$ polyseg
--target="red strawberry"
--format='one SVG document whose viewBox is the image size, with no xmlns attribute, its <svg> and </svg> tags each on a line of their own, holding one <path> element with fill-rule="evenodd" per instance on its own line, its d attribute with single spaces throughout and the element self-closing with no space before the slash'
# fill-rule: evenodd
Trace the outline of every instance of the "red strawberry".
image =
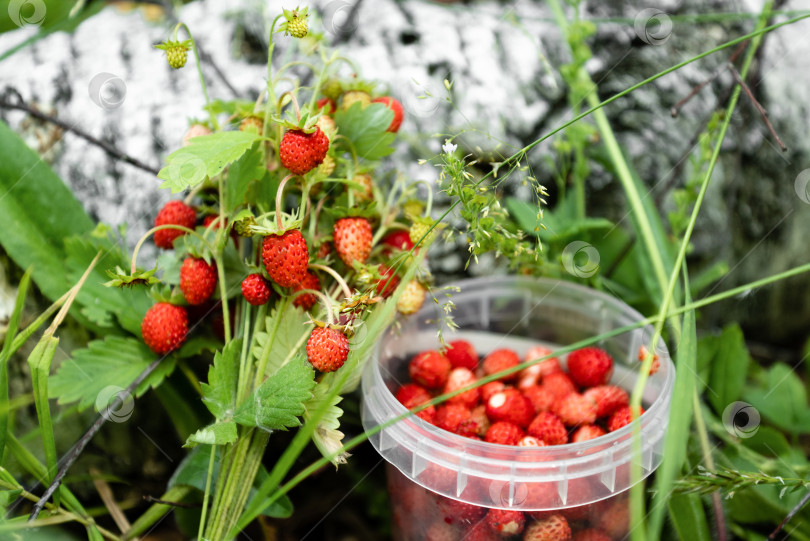
<svg viewBox="0 0 810 541">
<path fill-rule="evenodd" d="M 598 529 L 592 528 L 587 528 L 579 531 L 574 534 L 572 541 L 612 541 L 612 538 L 603 531 Z"/>
<path fill-rule="evenodd" d="M 595 402 L 597 407 L 597 417 L 600 418 L 610 415 L 618 409 L 625 406 L 629 405 L 629 397 L 626 391 L 620 387 L 609 385 L 603 385 L 590 388 L 582 394 Z"/>
<path fill-rule="evenodd" d="M 597 417 L 597 410 L 595 402 L 578 393 L 571 393 L 566 396 L 556 401 L 550 410 L 561 419 L 566 426 L 577 426 L 585 424 L 591 424 L 595 422 Z"/>
<path fill-rule="evenodd" d="M 401 403 L 408 409 L 412 409 L 430 401 L 432 397 L 428 391 L 422 387 L 416 384 L 410 383 L 402 386 L 397 392 L 395 396 L 397 400 Z M 434 406 L 430 406 L 416 414 L 425 421 L 432 423 L 435 421 L 436 409 Z"/>
<path fill-rule="evenodd" d="M 331 252 L 331 243 L 327 242 L 323 242 L 319 247 L 316 255 L 317 259 L 325 259 Z"/>
<path fill-rule="evenodd" d="M 571 352 L 568 357 L 567 362 L 569 375 L 574 383 L 581 387 L 591 387 L 606 384 L 609 380 L 613 370 L 613 361 L 609 354 L 600 348 L 592 347 L 587 347 Z"/>
<path fill-rule="evenodd" d="M 300 283 L 294 286 L 292 291 L 297 292 L 305 289 L 317 291 L 320 291 L 321 285 L 319 278 L 311 272 L 307 271 Z M 307 293 L 297 296 L 293 301 L 293 305 L 302 308 L 306 311 L 310 310 L 318 301 L 318 297 L 311 293 Z"/>
<path fill-rule="evenodd" d="M 469 421 L 471 417 L 471 413 L 469 409 L 463 406 L 455 404 L 443 404 L 438 407 L 436 411 L 436 415 L 434 423 L 438 427 L 448 431 L 456 433 L 463 422 Z"/>
<path fill-rule="evenodd" d="M 437 507 L 439 515 L 446 524 L 457 524 L 468 525 L 479 521 L 483 516 L 486 510 L 480 506 L 456 500 L 442 496 L 437 496 Z"/>
<path fill-rule="evenodd" d="M 241 290 L 244 297 L 249 304 L 256 306 L 262 305 L 267 303 L 271 296 L 272 292 L 270 285 L 261 274 L 255 273 L 247 276 L 241 283 Z"/>
<path fill-rule="evenodd" d="M 450 393 L 472 384 L 477 380 L 473 372 L 466 368 L 454 368 L 449 374 L 448 379 L 441 394 Z M 455 396 L 447 400 L 447 404 L 457 404 L 465 407 L 471 409 L 478 404 L 480 397 L 480 388 L 474 388 Z"/>
<path fill-rule="evenodd" d="M 550 410 L 556 399 L 554 394 L 550 393 L 543 385 L 536 385 L 522 390 L 523 394 L 532 404 L 536 413 L 538 413 Z"/>
<path fill-rule="evenodd" d="M 542 386 L 546 391 L 550 393 L 557 399 L 563 398 L 565 396 L 576 391 L 576 386 L 568 375 L 563 372 L 556 372 L 548 375 L 543 378 Z"/>
<path fill-rule="evenodd" d="M 211 297 L 215 290 L 217 282 L 217 272 L 214 266 L 205 262 L 204 259 L 190 257 L 185 259 L 180 269 L 180 282 L 179 286 L 187 302 L 192 305 L 200 305 L 206 301 Z"/>
<path fill-rule="evenodd" d="M 334 243 L 336 251 L 341 260 L 348 266 L 351 267 L 354 260 L 364 264 L 370 255 L 372 244 L 372 229 L 370 223 L 366 218 L 357 217 L 341 218 L 334 224 L 333 233 Z"/>
<path fill-rule="evenodd" d="M 514 367 L 520 363 L 520 358 L 515 352 L 509 349 L 499 349 L 492 352 L 484 358 L 482 365 L 486 375 L 491 375 L 506 369 Z M 514 381 L 517 377 L 517 372 L 500 378 L 501 381 Z"/>
<path fill-rule="evenodd" d="M 164 355 L 179 348 L 185 340 L 188 329 L 188 316 L 185 308 L 167 303 L 161 302 L 152 306 L 146 313 L 142 322 L 141 330 L 144 341 L 151 350 L 157 354 Z"/>
<path fill-rule="evenodd" d="M 660 368 L 660 360 L 658 354 L 653 354 L 653 360 L 649 372 L 650 376 L 654 375 Z M 646 346 L 642 345 L 639 350 L 638 358 L 639 362 L 643 362 L 648 352 Z"/>
<path fill-rule="evenodd" d="M 477 429 L 477 436 L 484 437 L 491 424 L 485 410 L 486 406 L 482 404 L 472 409 L 471 414 L 471 422 L 474 423 Z"/>
<path fill-rule="evenodd" d="M 466 368 L 474 371 L 478 366 L 478 355 L 473 345 L 469 342 L 465 340 L 456 340 L 448 342 L 445 354 L 454 368 Z"/>
<path fill-rule="evenodd" d="M 329 98 L 325 97 L 320 99 L 316 101 L 316 109 L 321 110 L 319 109 L 325 108 L 324 113 L 328 115 L 333 114 L 336 110 L 335 102 Z"/>
<path fill-rule="evenodd" d="M 179 225 L 193 230 L 196 222 L 196 215 L 195 210 L 182 202 L 182 201 L 174 200 L 167 203 L 158 213 L 155 219 L 155 226 L 170 225 Z M 154 242 L 159 248 L 166 249 L 172 249 L 174 240 L 186 233 L 176 229 L 164 229 L 154 233 Z"/>
<path fill-rule="evenodd" d="M 628 501 L 626 497 L 619 496 L 604 500 L 596 504 L 597 510 L 594 514 L 593 525 L 603 531 L 612 539 L 624 539 L 629 531 L 630 519 L 630 511 Z"/>
<path fill-rule="evenodd" d="M 541 447 L 546 446 L 545 442 L 539 439 L 532 436 L 525 436 L 519 441 L 517 445 L 524 447 Z"/>
<path fill-rule="evenodd" d="M 322 372 L 332 372 L 338 370 L 345 362 L 348 356 L 349 350 L 348 341 L 345 335 L 341 332 L 337 330 L 323 327 L 316 327 L 307 342 L 306 347 L 307 356 L 309 361 L 313 367 Z"/>
<path fill-rule="evenodd" d="M 526 522 L 526 518 L 523 512 L 516 510 L 512 510 L 490 509 L 485 517 L 485 521 L 491 530 L 497 533 L 502 537 L 508 537 L 519 534 L 523 531 Z"/>
<path fill-rule="evenodd" d="M 329 147 L 329 139 L 317 126 L 314 132 L 308 134 L 300 130 L 290 130 L 285 133 L 279 147 L 279 153 L 282 165 L 295 175 L 303 175 L 322 163 Z"/>
<path fill-rule="evenodd" d="M 494 421 L 507 421 L 515 424 L 522 428 L 526 428 L 531 423 L 535 416 L 535 410 L 530 400 L 523 395 L 516 389 L 511 388 L 492 395 L 486 403 L 486 411 L 489 418 Z"/>
<path fill-rule="evenodd" d="M 290 230 L 280 235 L 271 235 L 264 237 L 262 249 L 262 259 L 269 277 L 282 287 L 292 287 L 300 283 L 306 277 L 309 260 L 309 255 L 306 241 L 299 230 Z"/>
<path fill-rule="evenodd" d="M 632 408 L 629 406 L 625 406 L 616 410 L 607 421 L 607 428 L 609 432 L 615 431 L 629 424 L 633 421 Z M 644 413 L 644 409 L 642 407 L 639 416 Z"/>
<path fill-rule="evenodd" d="M 485 441 L 498 444 L 507 445 L 516 445 L 522 440 L 525 435 L 524 431 L 517 425 L 513 423 L 503 421 L 493 423 L 486 432 Z"/>
<path fill-rule="evenodd" d="M 449 523 L 442 521 L 432 523 L 425 532 L 424 537 L 425 541 L 456 541 L 458 534 L 456 528 Z"/>
<path fill-rule="evenodd" d="M 568 436 L 567 431 L 562 421 L 555 415 L 549 412 L 540 412 L 527 428 L 528 434 L 542 440 L 548 445 L 553 445 L 564 444 L 568 442 Z"/>
<path fill-rule="evenodd" d="M 591 424 L 585 424 L 578 428 L 571 438 L 571 443 L 577 443 L 587 441 L 605 435 L 606 433 L 600 426 Z"/>
<path fill-rule="evenodd" d="M 502 391 L 507 388 L 503 382 L 499 381 L 493 381 L 480 386 L 481 394 L 481 398 L 484 403 L 488 402 L 489 398 L 493 395 L 497 393 Z"/>
<path fill-rule="evenodd" d="M 379 97 L 372 100 L 373 103 L 383 103 L 395 113 L 392 121 L 386 131 L 393 133 L 396 133 L 399 129 L 404 117 L 403 107 L 399 101 L 389 96 Z"/>
<path fill-rule="evenodd" d="M 384 265 L 380 265 L 378 267 L 381 278 L 376 287 L 376 292 L 384 298 L 389 298 L 400 284 L 400 279 L 391 268 Z"/>
<path fill-rule="evenodd" d="M 523 537 L 523 541 L 569 541 L 572 537 L 572 531 L 565 517 L 559 514 L 554 514 L 545 518 L 539 519 L 526 527 Z"/>
<path fill-rule="evenodd" d="M 461 538 L 464 541 L 497 541 L 502 538 L 491 529 L 485 521 L 479 521 L 471 526 L 466 532 L 464 532 Z"/>
<path fill-rule="evenodd" d="M 437 389 L 441 388 L 446 384 L 451 368 L 450 363 L 444 355 L 437 351 L 425 351 L 414 356 L 409 365 L 409 371 L 411 378 L 414 382 L 423 386 L 429 389 Z"/>
<path fill-rule="evenodd" d="M 399 250 L 408 251 L 413 248 L 414 244 L 410 241 L 410 234 L 408 230 L 395 230 L 385 236 L 382 240 L 382 244 L 394 249 Z M 390 256 L 390 249 L 388 253 Z"/>
</svg>

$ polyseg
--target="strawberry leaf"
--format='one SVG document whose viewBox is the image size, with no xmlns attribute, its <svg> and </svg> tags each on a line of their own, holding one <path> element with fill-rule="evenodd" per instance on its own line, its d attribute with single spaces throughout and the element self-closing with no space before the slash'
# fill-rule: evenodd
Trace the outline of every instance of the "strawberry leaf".
<svg viewBox="0 0 810 541">
<path fill-rule="evenodd" d="M 160 186 L 170 188 L 173 194 L 192 187 L 220 173 L 230 164 L 236 161 L 262 137 L 256 133 L 237 131 L 215 133 L 191 139 L 188 145 L 170 154 L 166 161 L 166 166 L 159 171 L 158 177 L 166 181 Z"/>
<path fill-rule="evenodd" d="M 342 401 L 341 395 L 336 395 L 331 400 L 329 405 L 312 435 L 313 442 L 324 457 L 330 457 L 342 447 L 344 435 L 339 429 L 340 425 L 340 419 L 344 412 L 336 405 Z M 335 372 L 328 374 L 315 386 L 312 399 L 306 402 L 305 407 L 304 420 L 309 422 L 313 413 L 323 406 L 329 391 L 335 380 Z M 340 464 L 345 464 L 349 454 L 345 452 L 332 457 L 332 462 L 336 467 Z"/>
<path fill-rule="evenodd" d="M 394 113 L 383 104 L 373 103 L 364 108 L 358 101 L 346 110 L 339 110 L 335 115 L 335 120 L 340 134 L 346 137 L 350 142 L 358 158 L 370 161 L 376 161 L 394 152 L 392 145 L 395 139 L 395 134 L 386 131 L 393 119 Z"/>
<path fill-rule="evenodd" d="M 216 353 L 208 374 L 208 383 L 201 385 L 204 404 L 217 419 L 226 419 L 232 417 L 236 400 L 239 363 L 242 346 L 242 339 L 229 341 L 221 351 Z"/>
<path fill-rule="evenodd" d="M 249 185 L 253 180 L 258 181 L 262 179 L 267 171 L 263 164 L 263 154 L 259 148 L 250 151 L 245 154 L 228 169 L 226 186 L 227 194 L 226 200 L 228 207 L 225 212 L 229 213 L 246 203 L 246 197 Z"/>
<path fill-rule="evenodd" d="M 265 380 L 260 387 L 239 406 L 234 417 L 237 423 L 247 426 L 252 426 L 267 430 L 276 430 L 299 426 L 302 422 L 297 418 L 305 413 L 305 403 L 313 397 L 312 390 L 315 385 L 314 377 L 315 372 L 304 356 L 298 356 L 285 365 L 274 374 Z"/>
<path fill-rule="evenodd" d="M 194 447 L 200 444 L 213 445 L 223 445 L 235 442 L 237 438 L 237 426 L 235 422 L 231 421 L 225 421 L 212 424 L 200 429 L 189 437 L 183 447 Z"/>
<path fill-rule="evenodd" d="M 96 340 L 89 343 L 87 348 L 74 351 L 73 357 L 62 362 L 57 373 L 49 378 L 49 394 L 51 398 L 57 398 L 60 404 L 79 402 L 78 407 L 80 411 L 96 403 L 100 397 L 110 395 L 108 387 L 117 387 L 122 390 L 134 381 L 155 359 L 155 354 L 139 340 L 129 337 L 109 336 L 103 340 Z M 173 356 L 168 356 L 137 388 L 134 394 L 137 397 L 143 395 L 149 388 L 158 386 L 174 369 L 177 359 Z M 105 400 L 99 409 L 106 408 L 108 404 Z"/>
<path fill-rule="evenodd" d="M 306 325 L 308 320 L 307 316 L 302 310 L 295 307 L 289 303 L 285 303 L 284 309 L 280 313 L 278 308 L 274 309 L 270 316 L 266 318 L 266 331 L 258 333 L 256 337 L 258 344 L 253 348 L 255 355 L 262 365 L 261 359 L 266 359 L 266 368 L 265 373 L 269 376 L 275 373 L 286 362 L 293 358 L 299 349 L 303 347 L 305 339 L 311 333 L 311 327 Z"/>
</svg>

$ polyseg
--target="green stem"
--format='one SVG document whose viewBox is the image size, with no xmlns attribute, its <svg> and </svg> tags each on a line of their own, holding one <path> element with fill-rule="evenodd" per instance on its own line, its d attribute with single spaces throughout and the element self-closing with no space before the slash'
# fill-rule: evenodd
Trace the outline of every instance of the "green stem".
<svg viewBox="0 0 810 541">
<path fill-rule="evenodd" d="M 58 310 L 71 295 L 76 286 L 74 286 L 61 297 L 52 304 L 30 324 L 16 335 L 13 340 L 9 354 L 12 355 L 22 347 L 29 338 Z"/>
<path fill-rule="evenodd" d="M 131 527 L 123 536 L 123 540 L 129 540 L 139 536 L 147 531 L 157 522 L 174 508 L 169 505 L 161 503 L 156 503 L 151 506 L 133 523 Z M 193 491 L 192 487 L 183 485 L 178 485 L 169 489 L 159 498 L 163 501 L 174 502 L 180 502 Z"/>
<path fill-rule="evenodd" d="M 192 47 L 195 57 L 196 66 L 204 97 L 212 126 L 215 132 L 219 130 L 219 125 L 216 117 L 212 110 L 205 80 L 201 69 L 200 56 L 196 43 L 188 27 L 185 23 L 179 23 L 175 28 L 175 37 L 177 34 L 177 30 L 182 27 L 186 32 L 192 43 Z"/>
<path fill-rule="evenodd" d="M 255 378 L 254 387 L 258 387 L 264 377 L 267 364 L 272 346 L 275 341 L 281 321 L 289 303 L 289 299 L 285 296 L 280 299 L 276 306 L 276 317 L 273 318 L 273 326 L 269 334 L 267 342 L 258 363 Z"/>
<path fill-rule="evenodd" d="M 137 270 L 136 262 L 140 250 L 147 239 L 156 232 L 161 230 L 172 229 L 178 230 L 196 237 L 201 240 L 212 253 L 215 251 L 205 238 L 195 231 L 189 228 L 183 226 L 172 224 L 165 224 L 167 225 L 156 226 L 149 230 L 140 238 L 133 251 L 131 262 L 131 275 L 134 275 Z"/>
<path fill-rule="evenodd" d="M 198 538 L 202 539 L 203 531 L 206 520 L 212 479 L 213 475 L 213 470 L 217 447 L 212 444 L 210 455 L 206 480 L 201 517 L 198 528 Z"/>
</svg>

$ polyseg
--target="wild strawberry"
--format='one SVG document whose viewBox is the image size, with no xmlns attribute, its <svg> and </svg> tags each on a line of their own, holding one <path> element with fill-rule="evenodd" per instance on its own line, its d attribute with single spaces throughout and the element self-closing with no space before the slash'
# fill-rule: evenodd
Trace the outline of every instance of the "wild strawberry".
<svg viewBox="0 0 810 541">
<path fill-rule="evenodd" d="M 490 509 L 485 517 L 485 521 L 491 530 L 497 533 L 502 537 L 508 537 L 519 534 L 523 531 L 526 522 L 526 518 L 523 512 L 516 510 L 512 510 Z"/>
<path fill-rule="evenodd" d="M 591 387 L 606 384 L 609 380 L 613 370 L 613 360 L 607 352 L 599 348 L 593 347 L 587 347 L 572 352 L 568 355 L 567 364 L 569 375 L 574 383 L 581 387 Z"/>
<path fill-rule="evenodd" d="M 590 399 L 578 393 L 571 393 L 566 396 L 556 401 L 550 410 L 561 419 L 566 426 L 577 426 L 585 424 L 591 424 L 595 422 L 597 417 L 596 412 L 596 404 Z"/>
<path fill-rule="evenodd" d="M 289 230 L 280 235 L 269 235 L 263 238 L 262 257 L 265 268 L 270 278 L 282 287 L 292 287 L 298 284 L 305 278 L 309 262 L 309 255 L 306 241 L 299 230 Z"/>
<path fill-rule="evenodd" d="M 493 395 L 506 389 L 507 387 L 503 382 L 499 381 L 494 381 L 485 384 L 480 387 L 482 400 L 485 404 L 489 399 Z"/>
<path fill-rule="evenodd" d="M 321 372 L 333 372 L 339 369 L 345 362 L 348 356 L 349 350 L 348 340 L 342 332 L 334 329 L 323 327 L 316 327 L 312 332 L 307 342 L 306 347 L 307 357 L 309 361 L 315 369 Z"/>
<path fill-rule="evenodd" d="M 535 416 L 535 412 L 531 402 L 516 389 L 511 388 L 492 395 L 486 403 L 486 412 L 490 419 L 494 421 L 507 421 L 515 424 L 524 429 L 531 423 Z"/>
<path fill-rule="evenodd" d="M 217 272 L 214 266 L 200 258 L 188 257 L 183 262 L 180 269 L 180 282 L 179 286 L 187 302 L 191 305 L 198 305 L 203 303 L 209 299 L 215 291 L 217 280 Z"/>
<path fill-rule="evenodd" d="M 554 395 L 547 390 L 543 385 L 536 385 L 522 390 L 524 395 L 532 404 L 536 413 L 547 411 L 550 411 L 551 408 L 556 399 Z"/>
<path fill-rule="evenodd" d="M 409 315 L 417 312 L 423 306 L 427 290 L 416 280 L 411 280 L 407 285 L 397 302 L 397 310 L 404 315 Z"/>
<path fill-rule="evenodd" d="M 380 264 L 378 268 L 381 278 L 376 287 L 376 292 L 384 298 L 389 298 L 400 284 L 400 279 L 391 268 Z"/>
<path fill-rule="evenodd" d="M 449 523 L 442 521 L 432 523 L 425 532 L 424 537 L 425 541 L 455 541 L 458 537 L 457 529 Z"/>
<path fill-rule="evenodd" d="M 372 229 L 370 223 L 366 218 L 356 217 L 340 218 L 334 225 L 333 230 L 334 245 L 337 253 L 340 258 L 347 266 L 352 267 L 354 260 L 364 264 L 370 255 L 372 244 Z"/>
<path fill-rule="evenodd" d="M 600 529 L 612 539 L 624 539 L 629 531 L 630 521 L 630 511 L 628 501 L 626 497 L 619 496 L 604 500 L 596 504 L 597 509 L 594 514 L 593 525 Z"/>
<path fill-rule="evenodd" d="M 412 380 L 416 383 L 428 389 L 440 389 L 446 384 L 451 368 L 450 363 L 444 355 L 437 351 L 424 351 L 414 356 L 409 365 L 409 373 Z"/>
<path fill-rule="evenodd" d="M 509 349 L 498 349 L 488 354 L 484 359 L 482 363 L 485 375 L 491 375 L 520 364 L 520 359 L 516 353 Z M 502 381 L 514 381 L 517 377 L 517 372 L 498 378 Z"/>
<path fill-rule="evenodd" d="M 329 147 L 329 140 L 320 128 L 316 127 L 314 132 L 309 133 L 299 130 L 288 130 L 283 137 L 279 149 L 279 153 L 282 165 L 295 175 L 303 175 L 322 163 Z"/>
<path fill-rule="evenodd" d="M 360 184 L 361 188 L 352 188 L 351 191 L 356 201 L 363 202 L 367 202 L 373 200 L 373 183 L 371 175 L 364 173 L 355 175 L 352 179 L 353 182 Z"/>
<path fill-rule="evenodd" d="M 397 100 L 389 96 L 379 97 L 372 100 L 373 103 L 381 103 L 394 112 L 394 116 L 390 125 L 386 130 L 388 132 L 395 133 L 398 131 L 403 120 L 404 114 L 402 104 Z"/>
<path fill-rule="evenodd" d="M 331 252 L 331 243 L 327 241 L 321 243 L 318 249 L 316 256 L 317 259 L 325 259 Z"/>
<path fill-rule="evenodd" d="M 446 524 L 453 524 L 468 525 L 478 522 L 483 516 L 486 511 L 483 507 L 441 496 L 437 496 L 437 508 L 439 515 Z"/>
<path fill-rule="evenodd" d="M 470 420 L 471 413 L 469 409 L 463 406 L 456 404 L 447 404 L 446 403 L 437 407 L 434 424 L 439 427 L 450 432 L 456 433 L 463 422 Z"/>
<path fill-rule="evenodd" d="M 173 225 L 179 225 L 193 230 L 195 226 L 196 216 L 195 210 L 177 199 L 166 203 L 156 216 L 154 226 Z M 172 249 L 174 240 L 186 233 L 176 229 L 164 229 L 154 232 L 154 242 L 159 248 L 166 249 Z"/>
<path fill-rule="evenodd" d="M 336 110 L 335 102 L 331 98 L 326 97 L 319 99 L 316 103 L 316 109 L 320 110 L 324 108 L 324 113 L 328 115 L 334 114 Z"/>
<path fill-rule="evenodd" d="M 545 518 L 539 519 L 527 526 L 524 532 L 523 541 L 569 541 L 572 537 L 572 531 L 565 517 L 560 514 L 554 514 Z"/>
<path fill-rule="evenodd" d="M 179 348 L 185 340 L 188 329 L 188 316 L 185 308 L 162 302 L 154 305 L 147 311 L 142 322 L 141 330 L 144 341 L 151 350 L 157 354 L 164 355 Z"/>
<path fill-rule="evenodd" d="M 438 227 L 433 227 L 433 222 L 429 220 L 422 220 L 412 223 L 409 233 L 409 238 L 413 245 L 425 246 L 431 244 L 435 240 L 436 234 L 439 228 Z"/>
<path fill-rule="evenodd" d="M 660 360 L 658 354 L 653 354 L 653 360 L 649 372 L 650 376 L 654 375 L 660 368 Z M 642 345 L 639 350 L 638 358 L 639 362 L 643 362 L 648 353 L 646 346 Z"/>
<path fill-rule="evenodd" d="M 586 390 L 582 395 L 594 401 L 597 407 L 597 417 L 600 418 L 610 415 L 620 408 L 629 405 L 629 397 L 626 391 L 620 387 L 609 385 L 600 385 Z"/>
<path fill-rule="evenodd" d="M 239 130 L 242 131 L 251 131 L 257 133 L 261 135 L 263 130 L 264 124 L 264 120 L 259 117 L 250 115 L 244 118 L 240 123 Z"/>
<path fill-rule="evenodd" d="M 308 34 L 307 8 L 300 10 L 296 8 L 292 11 L 284 9 L 284 14 L 286 21 L 279 27 L 284 30 L 286 35 L 288 34 L 299 39 L 304 37 Z"/>
<path fill-rule="evenodd" d="M 196 137 L 202 137 L 208 135 L 212 133 L 210 129 L 206 126 L 198 123 L 194 123 L 189 127 L 187 131 L 183 137 L 181 144 L 184 147 L 190 145 L 190 140 Z"/>
<path fill-rule="evenodd" d="M 426 389 L 416 384 L 411 383 L 401 386 L 394 397 L 409 410 L 419 406 L 431 400 L 431 395 Z M 428 422 L 435 423 L 436 408 L 432 405 L 417 413 L 417 416 Z"/>
<path fill-rule="evenodd" d="M 337 132 L 337 126 L 335 120 L 330 116 L 326 115 L 322 115 L 315 124 L 325 134 L 327 138 L 330 143 L 334 138 Z M 326 157 L 325 155 L 324 159 L 325 161 Z"/>
<path fill-rule="evenodd" d="M 447 381 L 443 389 L 442 394 L 450 393 L 467 386 L 474 384 L 477 380 L 473 372 L 466 368 L 453 368 L 450 373 Z M 455 396 L 447 400 L 447 403 L 461 405 L 469 409 L 473 408 L 478 404 L 480 397 L 480 388 L 474 388 Z"/>
<path fill-rule="evenodd" d="M 472 409 L 470 415 L 470 423 L 474 424 L 476 435 L 483 438 L 485 435 L 491 424 L 485 410 L 485 405 L 481 404 Z"/>
<path fill-rule="evenodd" d="M 307 289 L 307 290 L 320 291 L 321 285 L 319 278 L 311 272 L 307 271 L 300 283 L 292 287 L 294 293 Z M 317 302 L 318 298 L 315 294 L 309 293 L 298 295 L 293 301 L 293 305 L 302 308 L 306 311 L 310 310 Z"/>
<path fill-rule="evenodd" d="M 580 530 L 573 535 L 572 541 L 612 541 L 612 538 L 603 531 L 598 529 L 592 528 L 588 528 L 586 529 Z"/>
<path fill-rule="evenodd" d="M 351 90 L 344 93 L 342 97 L 341 109 L 347 110 L 356 103 L 360 103 L 360 107 L 364 108 L 371 103 L 371 97 L 367 92 L 356 90 Z"/>
<path fill-rule="evenodd" d="M 523 389 L 539 384 L 542 378 L 550 373 L 563 371 L 556 357 L 551 357 L 526 368 L 519 373 L 518 378 L 518 388 Z M 541 346 L 536 346 L 529 349 L 523 360 L 527 362 L 544 357 L 552 353 L 551 349 Z"/>
<path fill-rule="evenodd" d="M 191 40 L 179 41 L 174 41 L 168 40 L 154 47 L 163 50 L 166 54 L 167 60 L 171 68 L 178 69 L 183 68 L 187 61 L 188 50 L 191 48 L 192 42 Z"/>
<path fill-rule="evenodd" d="M 591 424 L 586 424 L 579 427 L 574 433 L 571 438 L 571 443 L 577 443 L 587 441 L 605 435 L 606 433 L 600 426 Z"/>
<path fill-rule="evenodd" d="M 611 432 L 618 430 L 623 427 L 630 424 L 633 420 L 633 414 L 631 406 L 625 406 L 616 410 L 609 418 L 606 426 L 608 431 Z M 644 413 L 644 409 L 642 407 L 639 416 Z"/>
<path fill-rule="evenodd" d="M 546 446 L 545 442 L 535 437 L 531 436 L 525 436 L 519 441 L 517 445 L 523 447 L 541 447 Z"/>
<path fill-rule="evenodd" d="M 547 391 L 553 395 L 555 399 L 559 399 L 571 393 L 576 392 L 576 386 L 568 375 L 563 372 L 557 372 L 546 375 L 542 382 L 542 387 Z"/>
<path fill-rule="evenodd" d="M 271 296 L 272 292 L 270 285 L 261 274 L 255 273 L 247 276 L 241 283 L 241 289 L 243 296 L 249 304 L 256 306 L 262 305 L 267 303 Z"/>
<path fill-rule="evenodd" d="M 523 438 L 526 434 L 517 424 L 504 421 L 492 423 L 485 434 L 485 441 L 498 444 L 507 445 L 517 445 Z"/>
<path fill-rule="evenodd" d="M 331 156 L 327 154 L 324 158 L 323 162 L 318 166 L 317 172 L 325 177 L 329 177 L 335 171 L 337 164 L 335 159 Z M 315 194 L 321 185 L 322 184 L 317 184 L 311 189 L 310 193 Z"/>
<path fill-rule="evenodd" d="M 411 243 L 409 232 L 405 230 L 396 230 L 383 237 L 382 244 L 397 250 L 407 251 L 414 247 L 412 241 Z"/>
<path fill-rule="evenodd" d="M 478 356 L 474 347 L 471 343 L 465 340 L 456 340 L 448 342 L 445 354 L 454 368 L 466 368 L 472 371 L 476 370 L 478 363 Z"/>
<path fill-rule="evenodd" d="M 479 521 L 471 526 L 466 532 L 464 532 L 461 538 L 464 541 L 497 541 L 502 538 L 490 528 L 485 521 Z"/>
<path fill-rule="evenodd" d="M 459 425 L 455 432 L 456 434 L 472 439 L 479 441 L 482 441 L 482 437 L 479 435 L 481 431 L 479 424 L 474 420 L 470 416 L 470 418 L 463 420 Z"/>
<path fill-rule="evenodd" d="M 562 421 L 555 415 L 549 412 L 541 412 L 536 416 L 527 429 L 528 434 L 542 440 L 548 445 L 558 445 L 568 443 L 568 436 L 567 431 Z"/>
</svg>

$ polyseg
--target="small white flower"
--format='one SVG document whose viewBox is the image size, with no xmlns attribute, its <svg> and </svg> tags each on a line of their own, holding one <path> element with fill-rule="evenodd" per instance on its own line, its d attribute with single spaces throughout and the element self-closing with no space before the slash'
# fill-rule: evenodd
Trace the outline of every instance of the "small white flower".
<svg viewBox="0 0 810 541">
<path fill-rule="evenodd" d="M 456 151 L 457 147 L 457 145 L 451 143 L 450 140 L 446 140 L 444 145 L 442 147 L 443 150 L 446 154 L 451 155 Z"/>
</svg>

